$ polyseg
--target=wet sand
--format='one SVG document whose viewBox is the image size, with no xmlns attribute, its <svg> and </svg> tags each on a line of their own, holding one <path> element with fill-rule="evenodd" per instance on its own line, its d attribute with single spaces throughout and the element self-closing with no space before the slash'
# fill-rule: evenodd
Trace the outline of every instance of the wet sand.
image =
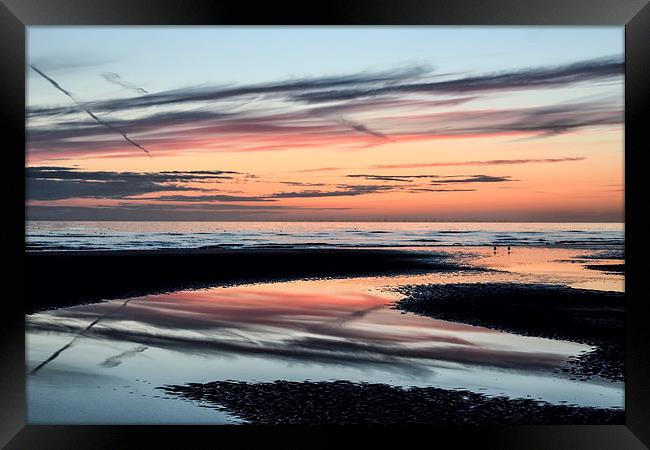
<svg viewBox="0 0 650 450">
<path fill-rule="evenodd" d="M 280 281 L 313 277 L 339 277 L 457 270 L 461 267 L 442 253 L 387 250 L 381 249 L 310 249 L 268 248 L 264 249 L 187 249 L 165 250 L 28 252 L 26 252 L 26 284 L 27 288 L 26 313 L 111 299 L 124 298 L 188 289 L 240 283 Z"/>
<path fill-rule="evenodd" d="M 565 370 L 581 378 L 597 376 L 614 381 L 622 381 L 624 377 L 624 293 L 571 288 L 559 285 L 500 283 L 462 283 L 453 284 L 406 286 L 397 289 L 408 297 L 396 302 L 394 308 L 439 319 L 481 326 L 523 335 L 566 340 L 596 346 L 595 350 L 573 360 Z"/>
<path fill-rule="evenodd" d="M 591 270 L 596 270 L 603 271 L 609 273 L 618 273 L 625 274 L 625 264 L 600 264 L 598 265 L 585 265 L 584 267 Z"/>
<path fill-rule="evenodd" d="M 249 423 L 267 425 L 292 424 L 312 425 L 375 424 L 466 424 L 472 425 L 499 424 L 517 425 L 532 424 L 624 424 L 624 411 L 619 409 L 602 409 L 565 405 L 556 405 L 528 399 L 509 399 L 505 397 L 490 397 L 468 391 L 454 391 L 428 387 L 403 388 L 377 383 L 356 383 L 340 380 L 331 382 L 308 382 L 277 381 L 270 383 L 255 383 L 224 381 L 159 387 L 168 394 L 180 396 L 193 401 L 204 402 L 203 407 L 224 409 Z"/>
</svg>

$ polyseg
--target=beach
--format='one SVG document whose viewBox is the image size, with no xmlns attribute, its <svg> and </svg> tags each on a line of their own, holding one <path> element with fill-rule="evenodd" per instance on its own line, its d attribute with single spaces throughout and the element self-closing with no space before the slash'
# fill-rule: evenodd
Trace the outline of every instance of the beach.
<svg viewBox="0 0 650 450">
<path fill-rule="evenodd" d="M 624 265 L 620 250 L 555 247 L 508 247 L 449 246 L 396 248 L 224 248 L 27 252 L 27 262 L 32 268 L 27 307 L 29 384 L 32 423 L 49 423 L 46 402 L 63 402 L 57 420 L 73 424 L 92 416 L 91 423 L 240 423 L 267 424 L 314 423 L 505 423 L 534 424 L 623 423 L 623 274 L 608 267 Z M 85 397 L 60 396 L 70 387 Z"/>
</svg>

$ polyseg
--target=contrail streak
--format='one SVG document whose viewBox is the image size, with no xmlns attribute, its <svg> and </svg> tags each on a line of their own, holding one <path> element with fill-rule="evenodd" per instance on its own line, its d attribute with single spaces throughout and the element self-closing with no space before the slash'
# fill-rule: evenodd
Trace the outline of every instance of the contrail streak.
<svg viewBox="0 0 650 450">
<path fill-rule="evenodd" d="M 105 72 L 99 75 L 110 83 L 115 84 L 126 89 L 132 90 L 140 94 L 148 94 L 148 91 L 140 87 L 138 87 L 131 83 L 124 81 L 117 73 L 109 72 Z"/>
<path fill-rule="evenodd" d="M 36 367 L 31 371 L 30 370 L 30 375 L 34 374 L 50 362 L 57 358 L 62 352 L 71 347 L 74 343 L 99 322 L 104 319 L 114 314 L 118 311 L 124 308 L 128 304 L 131 299 L 127 299 L 121 306 L 115 309 L 109 313 L 102 316 L 96 319 L 92 322 L 68 343 L 55 352 L 48 358 Z"/>
<path fill-rule="evenodd" d="M 110 130 L 119 134 L 128 142 L 134 146 L 142 150 L 151 158 L 152 157 L 149 151 L 129 138 L 126 134 L 98 117 L 88 109 L 69 92 L 63 88 L 54 80 L 45 74 L 33 65 L 29 64 L 31 68 L 48 81 L 56 88 L 70 98 L 81 109 L 97 122 Z"/>
</svg>

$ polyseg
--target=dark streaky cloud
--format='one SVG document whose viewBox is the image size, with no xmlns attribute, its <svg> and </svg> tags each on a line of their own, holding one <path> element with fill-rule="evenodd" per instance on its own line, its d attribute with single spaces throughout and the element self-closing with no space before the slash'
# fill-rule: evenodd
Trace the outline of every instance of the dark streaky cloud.
<svg viewBox="0 0 650 450">
<path fill-rule="evenodd" d="M 377 73 L 366 73 L 284 81 L 234 87 L 214 87 L 186 88 L 156 93 L 141 97 L 91 102 L 87 105 L 95 111 L 108 112 L 112 111 L 174 104 L 204 102 L 256 95 L 276 95 L 292 100 L 311 103 L 347 100 L 380 95 L 403 93 L 435 93 L 439 94 L 496 91 L 564 86 L 587 81 L 611 79 L 624 76 L 624 62 L 622 57 L 614 56 L 583 61 L 560 66 L 534 68 L 473 76 L 467 76 L 441 81 L 412 83 L 429 73 L 430 69 L 420 66 Z M 69 113 L 69 109 L 51 108 L 51 114 Z"/>
<path fill-rule="evenodd" d="M 331 88 L 339 88 L 347 86 L 372 85 L 380 83 L 394 83 L 417 79 L 429 72 L 429 68 L 422 66 L 412 66 L 404 69 L 391 70 L 377 73 L 362 73 L 349 75 L 331 76 L 284 81 L 234 87 L 192 87 L 156 93 L 141 97 L 91 102 L 87 105 L 95 110 L 104 112 L 121 111 L 129 109 L 188 103 L 210 102 L 254 95 L 264 95 L 287 96 L 291 94 Z M 70 113 L 69 108 L 52 108 L 48 111 L 52 114 Z M 41 113 L 46 112 L 41 108 Z"/>
<path fill-rule="evenodd" d="M 282 198 L 309 198 L 330 197 L 353 196 L 389 191 L 394 190 L 397 186 L 387 185 L 338 185 L 338 190 L 325 191 L 323 190 L 310 190 L 287 192 L 281 192 L 270 195 L 269 198 L 277 199 Z"/>
<path fill-rule="evenodd" d="M 106 182 L 100 181 L 59 180 L 34 179 L 27 181 L 26 192 L 27 200 L 60 200 L 74 198 L 90 198 L 117 199 L 131 196 L 164 191 L 180 191 L 197 190 L 194 188 L 190 188 L 175 184 L 167 185 L 149 181 L 112 181 Z"/>
<path fill-rule="evenodd" d="M 500 182 L 517 181 L 508 176 L 495 176 L 481 175 L 459 176 L 451 176 L 431 175 L 427 174 L 421 175 L 385 175 L 363 174 L 352 174 L 345 176 L 352 178 L 361 178 L 374 181 L 412 182 L 410 181 L 421 179 L 431 179 L 432 184 L 468 183 L 487 183 Z"/>
<path fill-rule="evenodd" d="M 98 150 L 113 152 L 120 150 L 107 137 L 116 132 L 132 145 L 145 150 L 128 136 L 137 133 L 147 134 L 147 145 L 158 145 L 160 153 L 176 151 L 179 143 L 190 144 L 195 148 L 207 147 L 212 151 L 230 150 L 245 151 L 279 150 L 306 145 L 340 145 L 341 124 L 350 130 L 377 138 L 379 144 L 404 138 L 412 139 L 440 137 L 518 134 L 530 137 L 547 138 L 587 127 L 617 125 L 623 122 L 623 108 L 615 98 L 600 102 L 590 101 L 579 103 L 507 109 L 432 112 L 430 108 L 451 107 L 471 101 L 486 93 L 519 89 L 564 87 L 578 83 L 622 80 L 624 63 L 620 57 L 611 57 L 554 67 L 545 67 L 447 79 L 433 79 L 424 68 L 325 77 L 229 87 L 219 86 L 186 88 L 134 97 L 83 103 L 76 102 L 78 108 L 64 107 L 33 107 L 28 110 L 27 136 L 29 151 L 36 153 L 60 152 L 88 154 Z M 125 112 L 138 109 L 127 118 L 113 117 L 110 124 L 94 113 Z M 233 110 L 219 101 L 251 103 L 250 97 L 256 98 L 251 108 Z M 95 122 L 65 121 L 67 115 L 79 113 L 78 107 Z M 251 135 L 269 137 L 270 143 L 248 145 Z M 48 78 L 53 85 L 74 100 L 70 93 Z M 285 102 L 285 110 L 278 110 L 277 101 Z M 364 117 L 349 117 L 350 113 L 358 113 Z M 163 111 L 153 111 L 153 107 L 165 107 Z M 457 98 L 439 98 L 460 94 Z M 287 139 L 292 135 L 301 139 Z"/>
<path fill-rule="evenodd" d="M 179 183 L 202 181 L 212 181 L 216 182 L 226 179 L 230 179 L 238 172 L 224 171 L 190 171 L 184 172 L 174 171 L 151 173 L 91 171 L 86 172 L 66 167 L 27 167 L 25 171 L 26 179 L 26 194 L 27 200 L 58 200 L 72 198 L 105 198 L 113 199 L 158 192 L 169 191 L 201 191 L 195 187 L 189 187 Z"/>
<path fill-rule="evenodd" d="M 294 96 L 295 99 L 307 102 L 324 102 L 345 100 L 394 93 L 463 93 L 523 89 L 553 87 L 578 83 L 588 81 L 621 77 L 624 73 L 624 62 L 621 57 L 607 57 L 554 67 L 542 67 L 484 75 L 463 77 L 455 79 L 435 82 L 394 85 L 365 89 L 345 89 L 347 90 L 310 92 Z"/>
<path fill-rule="evenodd" d="M 388 137 L 382 133 L 371 129 L 365 125 L 358 122 L 352 121 L 348 119 L 339 119 L 341 123 L 350 128 L 356 131 L 374 136 L 378 138 L 387 141 Z"/>
<path fill-rule="evenodd" d="M 182 195 L 165 195 L 152 198 L 147 198 L 143 200 L 167 201 L 180 202 L 256 202 L 269 202 L 275 200 L 261 196 L 242 196 L 234 195 L 217 194 L 213 195 L 200 195 L 196 196 Z"/>
</svg>

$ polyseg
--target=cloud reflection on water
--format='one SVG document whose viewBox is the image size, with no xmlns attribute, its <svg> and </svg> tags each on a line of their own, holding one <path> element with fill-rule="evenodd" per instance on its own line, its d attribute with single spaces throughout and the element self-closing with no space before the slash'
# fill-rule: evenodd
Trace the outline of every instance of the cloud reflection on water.
<svg viewBox="0 0 650 450">
<path fill-rule="evenodd" d="M 149 296 L 132 300 L 127 307 L 115 311 L 116 302 L 112 301 L 57 310 L 28 316 L 28 325 L 31 332 L 52 332 L 77 333 L 90 321 L 114 311 L 84 335 L 90 337 L 133 342 L 143 346 L 155 346 L 204 356 L 216 353 L 235 356 L 254 355 L 297 362 L 328 364 L 395 370 L 421 376 L 431 375 L 435 368 L 453 363 L 532 371 L 549 370 L 560 367 L 576 346 L 563 348 L 556 343 L 548 348 L 539 345 L 540 340 L 509 335 L 485 329 L 400 313 L 387 307 L 392 298 L 375 293 L 361 292 L 350 289 L 329 289 L 324 293 L 319 284 L 305 289 L 305 284 L 280 283 L 272 285 L 232 287 Z"/>
</svg>

